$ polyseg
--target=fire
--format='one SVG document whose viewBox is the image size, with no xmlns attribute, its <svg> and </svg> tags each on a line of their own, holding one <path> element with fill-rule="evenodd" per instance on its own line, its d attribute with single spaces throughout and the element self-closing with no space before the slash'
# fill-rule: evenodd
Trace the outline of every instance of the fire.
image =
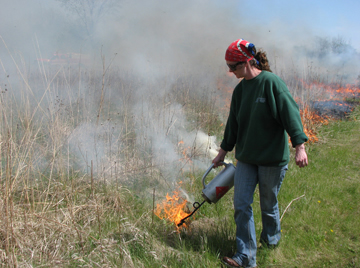
<svg viewBox="0 0 360 268">
<path fill-rule="evenodd" d="M 304 129 L 304 133 L 306 134 L 309 139 L 309 142 L 313 143 L 318 141 L 318 138 L 316 134 L 316 128 L 324 124 L 328 124 L 328 118 L 319 116 L 316 112 L 312 111 L 307 105 L 302 109 L 300 110 L 300 114 L 302 121 Z"/>
<path fill-rule="evenodd" d="M 358 99 L 360 96 L 360 88 L 355 86 L 351 84 L 346 84 L 344 87 L 337 83 L 326 84 L 315 81 L 308 83 L 302 81 L 303 86 L 312 90 L 318 91 L 320 93 L 318 101 L 326 103 L 327 102 L 331 102 L 334 106 L 343 107 L 347 107 L 348 112 L 354 110 L 346 101 L 350 99 Z M 318 115 L 315 111 L 310 109 L 308 105 L 303 105 L 304 107 L 300 111 L 305 133 L 309 138 L 309 142 L 317 142 L 316 130 L 319 126 L 324 124 L 328 124 L 330 118 L 325 115 Z"/>
<path fill-rule="evenodd" d="M 322 92 L 323 94 L 324 100 L 344 100 L 354 98 L 359 98 L 360 96 L 360 88 L 352 84 L 347 84 L 343 86 L 341 84 L 337 83 L 333 83 L 327 84 L 314 81 L 310 83 L 305 83 L 307 82 L 302 81 L 303 86 L 306 88 L 315 89 Z"/>
<path fill-rule="evenodd" d="M 192 163 L 192 150 L 190 146 L 185 147 L 184 144 L 184 140 L 183 142 L 182 140 L 178 142 L 178 147 L 179 151 L 183 156 L 180 160 L 185 162 Z"/>
<path fill-rule="evenodd" d="M 164 219 L 170 222 L 175 223 L 176 227 L 180 222 L 184 218 L 191 214 L 184 211 L 187 210 L 187 206 L 188 200 L 180 196 L 180 190 L 178 189 L 174 191 L 173 190 L 173 194 L 171 197 L 167 192 L 166 198 L 161 203 L 157 204 L 157 206 L 154 212 L 154 214 L 160 218 L 160 219 Z M 183 224 L 184 227 L 186 227 L 186 224 Z"/>
</svg>

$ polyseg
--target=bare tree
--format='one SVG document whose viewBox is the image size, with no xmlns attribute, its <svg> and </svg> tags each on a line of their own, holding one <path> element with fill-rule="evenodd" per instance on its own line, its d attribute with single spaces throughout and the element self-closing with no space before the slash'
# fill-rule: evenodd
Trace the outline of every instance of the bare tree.
<svg viewBox="0 0 360 268">
<path fill-rule="evenodd" d="M 84 30 L 86 34 L 87 38 L 92 39 L 93 34 L 96 27 L 99 23 L 104 17 L 114 15 L 119 10 L 121 1 L 119 0 L 55 0 L 62 4 L 64 8 L 77 17 L 81 26 Z"/>
</svg>

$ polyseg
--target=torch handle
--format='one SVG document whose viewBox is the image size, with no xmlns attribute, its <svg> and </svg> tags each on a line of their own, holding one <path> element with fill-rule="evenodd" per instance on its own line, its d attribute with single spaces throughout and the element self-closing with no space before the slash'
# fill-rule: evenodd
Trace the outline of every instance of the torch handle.
<svg viewBox="0 0 360 268">
<path fill-rule="evenodd" d="M 205 189 L 206 185 L 205 183 L 205 179 L 206 177 L 214 166 L 214 164 L 213 162 L 204 174 L 202 178 L 203 189 Z M 226 166 L 229 165 L 224 162 L 221 162 L 221 164 Z"/>
</svg>

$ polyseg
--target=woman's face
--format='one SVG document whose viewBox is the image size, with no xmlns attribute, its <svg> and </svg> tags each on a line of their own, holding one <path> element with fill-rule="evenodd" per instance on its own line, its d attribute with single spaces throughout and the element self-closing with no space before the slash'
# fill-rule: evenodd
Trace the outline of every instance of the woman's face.
<svg viewBox="0 0 360 268">
<path fill-rule="evenodd" d="M 248 63 L 249 62 L 236 62 L 226 61 L 226 65 L 227 64 L 229 68 L 229 72 L 235 73 L 234 74 L 238 79 L 243 78 L 244 78 L 246 74 L 246 70 Z"/>
</svg>

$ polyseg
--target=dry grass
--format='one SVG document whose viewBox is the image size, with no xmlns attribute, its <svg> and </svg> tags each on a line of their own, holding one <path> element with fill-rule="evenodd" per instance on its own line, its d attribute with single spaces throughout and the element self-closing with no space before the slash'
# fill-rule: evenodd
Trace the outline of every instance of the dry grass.
<svg viewBox="0 0 360 268">
<path fill-rule="evenodd" d="M 103 61 L 102 68 L 91 70 L 65 66 L 47 67 L 42 65 L 32 73 L 26 72 L 26 65 L 18 64 L 13 57 L 15 72 L 9 72 L 5 88 L 1 88 L 0 101 L 0 212 L 0 259 L 3 266 L 20 267 L 46 266 L 53 267 L 85 266 L 94 267 L 139 267 L 146 266 L 135 251 L 140 246 L 144 252 L 156 260 L 164 254 L 174 254 L 159 244 L 146 242 L 154 234 L 149 234 L 147 226 L 152 220 L 152 192 L 156 186 L 156 197 L 164 197 L 164 191 L 172 189 L 179 179 L 194 166 L 194 162 L 209 156 L 210 137 L 200 131 L 200 127 L 193 128 L 199 122 L 209 133 L 215 131 L 209 128 L 217 117 L 215 110 L 211 111 L 216 100 L 216 95 L 205 96 L 190 88 L 197 81 L 176 81 L 171 83 L 164 92 L 158 93 L 159 84 L 152 84 L 136 79 Z M 190 114 L 193 124 L 186 124 Z M 7 74 L 6 66 L 2 65 L 3 71 Z"/>
</svg>

